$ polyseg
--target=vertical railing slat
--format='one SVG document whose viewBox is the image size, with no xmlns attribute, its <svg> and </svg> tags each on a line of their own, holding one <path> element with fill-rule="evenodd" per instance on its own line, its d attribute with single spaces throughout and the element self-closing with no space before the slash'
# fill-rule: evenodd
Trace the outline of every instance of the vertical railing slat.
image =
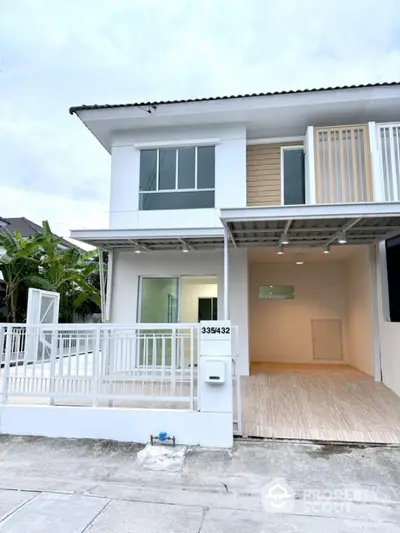
<svg viewBox="0 0 400 533">
<path fill-rule="evenodd" d="M 391 170 L 390 176 L 392 184 L 393 196 L 393 201 L 397 201 L 399 192 L 398 189 L 398 183 L 396 173 L 396 168 L 394 150 L 394 146 L 393 127 L 391 126 L 388 128 L 389 132 L 389 148 L 390 152 Z"/>
<path fill-rule="evenodd" d="M 193 410 L 194 408 L 194 330 L 192 327 L 190 330 L 190 392 L 189 390 L 190 398 L 190 409 Z"/>
<path fill-rule="evenodd" d="M 98 370 L 99 364 L 100 338 L 100 334 L 101 332 L 99 328 L 96 328 L 95 339 L 93 354 L 92 382 L 92 406 L 97 408 L 98 404 L 98 388 L 99 374 Z"/>
<path fill-rule="evenodd" d="M 395 197 L 395 201 L 399 201 L 400 191 L 400 126 L 396 126 L 392 128 L 396 131 L 396 141 L 394 141 L 397 157 L 397 165 L 395 171 L 395 175 L 394 179 L 395 179 L 397 186 L 397 196 Z"/>
<path fill-rule="evenodd" d="M 315 181 L 316 199 L 316 203 L 321 203 L 321 152 L 320 154 L 321 146 L 321 134 L 316 128 L 314 131 L 314 141 L 315 149 L 314 147 L 315 159 Z"/>
</svg>

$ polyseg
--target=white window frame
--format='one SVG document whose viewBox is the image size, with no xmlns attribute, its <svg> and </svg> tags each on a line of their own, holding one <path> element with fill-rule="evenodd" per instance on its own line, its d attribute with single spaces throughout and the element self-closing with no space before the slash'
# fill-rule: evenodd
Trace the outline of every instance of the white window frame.
<svg viewBox="0 0 400 533">
<path fill-rule="evenodd" d="M 305 149 L 304 144 L 300 144 L 302 145 L 297 145 L 281 146 L 280 149 L 280 157 L 281 179 L 281 204 L 282 206 L 286 205 L 284 202 L 284 151 L 287 150 L 294 150 L 294 149 L 298 150 L 302 149 L 304 154 Z M 305 181 L 307 181 L 307 177 L 305 175 Z M 306 204 L 306 199 L 305 202 Z"/>
<path fill-rule="evenodd" d="M 136 322 L 140 324 L 141 323 L 142 307 L 142 297 L 143 283 L 143 279 L 177 279 L 178 281 L 177 319 L 177 323 L 180 323 L 181 309 L 181 278 L 184 276 L 174 275 L 162 275 L 158 276 L 154 275 L 139 275 L 138 278 L 137 303 L 137 315 Z"/>
<path fill-rule="evenodd" d="M 187 279 L 200 277 L 204 278 L 205 277 L 214 279 L 218 289 L 219 282 L 217 274 L 210 274 L 177 274 L 155 275 L 139 275 L 138 278 L 137 301 L 136 312 L 136 322 L 141 324 L 142 308 L 142 295 L 143 279 L 178 279 L 178 290 L 177 313 L 177 323 L 181 324 L 181 316 L 182 294 L 182 280 Z M 220 315 L 219 305 L 217 303 L 218 307 L 218 320 Z M 217 289 L 217 300 L 219 300 L 218 291 Z"/>
<path fill-rule="evenodd" d="M 147 191 L 143 190 L 139 190 L 139 194 L 170 193 L 189 192 L 208 191 L 210 192 L 215 191 L 215 144 L 206 144 L 202 145 L 192 145 L 170 146 L 158 146 L 143 148 L 140 149 L 140 158 L 142 151 L 155 150 L 157 151 L 156 178 L 156 189 Z M 198 174 L 198 148 L 206 146 L 214 147 L 214 188 L 198 188 L 197 178 Z M 195 184 L 194 188 L 186 188 L 184 189 L 178 188 L 178 177 L 179 149 L 195 148 Z M 175 183 L 175 189 L 159 189 L 159 168 L 160 150 L 165 150 L 163 149 L 175 150 L 176 154 Z M 140 174 L 139 176 L 139 183 L 140 181 Z"/>
</svg>

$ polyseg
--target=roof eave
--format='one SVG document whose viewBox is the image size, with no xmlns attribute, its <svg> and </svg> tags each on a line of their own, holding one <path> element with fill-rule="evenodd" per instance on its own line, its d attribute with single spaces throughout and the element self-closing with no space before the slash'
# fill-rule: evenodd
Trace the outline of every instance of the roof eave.
<svg viewBox="0 0 400 533">
<path fill-rule="evenodd" d="M 259 93 L 253 93 L 212 97 L 170 100 L 150 102 L 140 102 L 121 104 L 101 104 L 73 106 L 68 109 L 71 115 L 81 111 L 117 108 L 140 107 L 150 107 L 162 105 L 191 103 L 198 102 L 208 102 L 213 101 L 263 97 L 270 96 L 284 95 L 301 94 L 332 91 L 345 90 L 351 90 L 363 88 L 369 88 L 386 87 L 400 85 L 399 81 L 374 83 L 355 85 L 351 85 L 305 89 L 282 91 L 275 91 Z"/>
</svg>

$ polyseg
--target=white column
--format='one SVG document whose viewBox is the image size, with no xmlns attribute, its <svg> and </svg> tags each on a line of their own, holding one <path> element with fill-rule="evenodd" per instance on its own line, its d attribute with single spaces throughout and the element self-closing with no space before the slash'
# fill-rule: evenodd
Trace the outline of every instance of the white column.
<svg viewBox="0 0 400 533">
<path fill-rule="evenodd" d="M 232 367 L 232 327 L 230 321 L 205 321 L 200 323 L 200 330 L 198 382 L 200 400 L 199 407 L 199 414 L 211 424 L 215 445 L 223 447 L 231 447 L 233 443 L 233 390 Z"/>
<path fill-rule="evenodd" d="M 99 257 L 99 266 L 100 288 L 100 294 L 101 300 L 100 304 L 101 312 L 101 322 L 103 323 L 105 320 L 105 286 L 104 273 L 103 250 L 101 247 L 98 249 Z"/>
<path fill-rule="evenodd" d="M 305 177 L 306 199 L 306 204 L 316 204 L 315 162 L 314 134 L 314 126 L 309 126 L 306 133 L 305 140 Z"/>
<path fill-rule="evenodd" d="M 110 322 L 111 318 L 111 314 L 112 292 L 113 270 L 113 249 L 108 250 L 108 263 L 107 274 L 106 295 L 106 299 L 105 318 L 106 322 Z"/>
<path fill-rule="evenodd" d="M 224 313 L 223 320 L 229 320 L 229 251 L 228 247 L 229 241 L 229 235 L 228 228 L 225 224 L 224 229 Z"/>
<path fill-rule="evenodd" d="M 380 348 L 380 337 L 378 296 L 378 272 L 379 250 L 378 244 L 372 244 L 370 247 L 370 258 L 372 290 L 373 322 L 373 340 L 374 362 L 374 375 L 375 381 L 382 381 L 381 357 Z"/>
</svg>

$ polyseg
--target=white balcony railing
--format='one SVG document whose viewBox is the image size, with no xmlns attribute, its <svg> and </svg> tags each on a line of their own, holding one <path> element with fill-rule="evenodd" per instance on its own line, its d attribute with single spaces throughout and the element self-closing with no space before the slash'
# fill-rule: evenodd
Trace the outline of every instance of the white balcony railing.
<svg viewBox="0 0 400 533">
<path fill-rule="evenodd" d="M 350 126 L 315 128 L 314 146 L 315 160 L 315 177 L 316 203 L 347 203 L 373 201 L 369 138 L 367 125 L 353 125 Z"/>
<path fill-rule="evenodd" d="M 384 201 L 400 201 L 400 123 L 395 124 L 377 124 L 377 135 L 380 158 L 380 168 L 383 181 L 383 191 Z"/>
</svg>

